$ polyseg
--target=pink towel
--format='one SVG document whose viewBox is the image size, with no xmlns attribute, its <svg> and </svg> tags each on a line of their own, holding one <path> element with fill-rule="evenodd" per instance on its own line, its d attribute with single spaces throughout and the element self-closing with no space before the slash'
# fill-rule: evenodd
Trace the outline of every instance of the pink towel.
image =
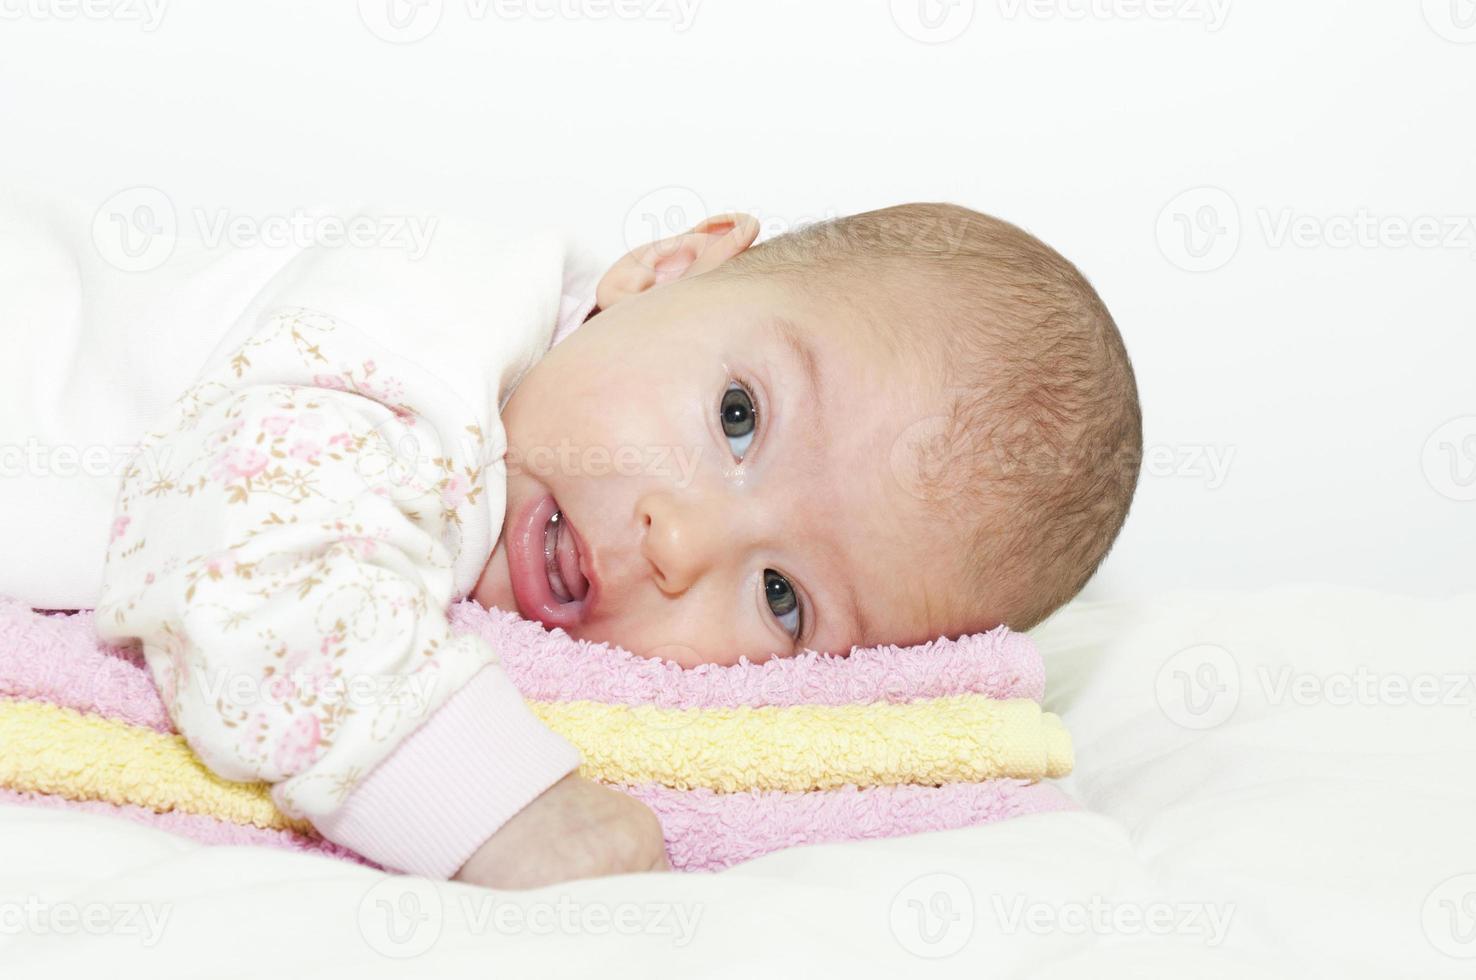
<svg viewBox="0 0 1476 980">
<path fill-rule="evenodd" d="M 548 701 L 586 700 L 622 704 L 652 704 L 666 708 L 790 706 L 798 704 L 839 705 L 885 701 L 894 703 L 972 693 L 998 699 L 1026 698 L 1040 702 L 1044 688 L 1044 666 L 1031 640 L 1004 627 L 954 640 L 940 639 L 908 648 L 885 646 L 855 650 L 847 657 L 811 653 L 754 664 L 744 660 L 733 666 L 704 665 L 685 669 L 672 662 L 638 657 L 611 645 L 570 639 L 562 630 L 546 631 L 540 625 L 500 610 L 487 610 L 470 600 L 453 605 L 449 615 L 454 630 L 478 634 L 501 655 L 506 671 L 525 698 Z"/>
<path fill-rule="evenodd" d="M 758 664 L 682 669 L 674 664 L 635 657 L 617 648 L 575 640 L 500 610 L 486 610 L 467 600 L 451 609 L 453 628 L 482 635 L 500 655 L 511 678 L 524 696 L 539 700 L 580 700 L 673 707 L 715 707 L 903 701 L 967 693 L 1040 700 L 1044 670 L 1029 638 L 1004 630 L 907 648 L 887 647 L 853 651 L 849 659 L 815 654 Z M 717 794 L 705 790 L 679 791 L 657 786 L 622 787 L 648 804 L 662 821 L 673 866 L 680 870 L 717 870 L 787 846 L 865 839 L 961 827 L 1022 815 L 1076 808 L 1054 785 L 1002 778 L 979 783 L 926 786 L 847 787 L 826 792 Z M 39 700 L 162 731 L 173 730 L 138 650 L 105 646 L 96 638 L 91 612 L 45 615 L 0 597 L 0 697 Z M 2 791 L 0 802 L 55 806 L 123 816 L 206 843 L 273 846 L 362 861 L 358 856 L 316 837 L 237 826 L 211 818 Z"/>
</svg>

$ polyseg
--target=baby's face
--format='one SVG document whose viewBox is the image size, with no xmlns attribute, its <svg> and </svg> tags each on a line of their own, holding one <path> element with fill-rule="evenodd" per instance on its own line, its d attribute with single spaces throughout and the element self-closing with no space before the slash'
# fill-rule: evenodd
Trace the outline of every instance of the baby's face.
<svg viewBox="0 0 1476 980">
<path fill-rule="evenodd" d="M 921 501 L 896 474 L 912 459 L 904 429 L 942 409 L 921 374 L 900 366 L 868 329 L 773 279 L 707 275 L 665 284 L 599 313 L 539 362 L 518 386 L 502 412 L 509 442 L 507 515 L 500 540 L 474 593 L 479 602 L 512 610 L 579 638 L 615 643 L 635 653 L 690 664 L 767 660 L 805 649 L 844 653 L 853 645 L 914 642 L 963 631 L 959 537 L 927 520 Z"/>
</svg>

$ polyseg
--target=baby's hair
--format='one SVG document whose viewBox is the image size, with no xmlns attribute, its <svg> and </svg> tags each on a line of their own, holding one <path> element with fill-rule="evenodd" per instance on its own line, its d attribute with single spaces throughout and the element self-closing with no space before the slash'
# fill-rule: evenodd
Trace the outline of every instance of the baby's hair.
<svg viewBox="0 0 1476 980">
<path fill-rule="evenodd" d="M 1142 457 L 1141 415 L 1133 369 L 1119 331 L 1099 295 L 1075 266 L 1050 247 L 1013 224 L 960 206 L 920 202 L 810 224 L 757 245 L 727 264 L 729 274 L 787 274 L 811 290 L 824 290 L 876 323 L 889 346 L 907 353 L 952 404 L 934 423 L 912 426 L 922 497 L 967 529 L 966 581 L 981 605 L 967 612 L 973 630 L 1004 623 L 1020 631 L 1034 626 L 1078 593 L 1102 563 L 1125 520 L 1135 490 Z"/>
</svg>

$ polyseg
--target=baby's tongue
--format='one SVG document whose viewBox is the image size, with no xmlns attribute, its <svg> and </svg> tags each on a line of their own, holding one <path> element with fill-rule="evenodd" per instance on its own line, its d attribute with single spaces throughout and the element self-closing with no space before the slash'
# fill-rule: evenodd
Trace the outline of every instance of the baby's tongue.
<svg viewBox="0 0 1476 980">
<path fill-rule="evenodd" d="M 579 567 L 580 553 L 573 534 L 569 531 L 567 514 L 561 514 L 555 556 L 560 577 L 573 600 L 582 600 L 588 592 L 588 582 Z"/>
</svg>

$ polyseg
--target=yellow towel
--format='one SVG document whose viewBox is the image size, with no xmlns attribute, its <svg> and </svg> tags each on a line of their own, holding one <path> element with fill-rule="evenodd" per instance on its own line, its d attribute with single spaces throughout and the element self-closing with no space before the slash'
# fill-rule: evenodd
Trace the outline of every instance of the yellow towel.
<svg viewBox="0 0 1476 980">
<path fill-rule="evenodd" d="M 235 783 L 218 778 L 197 759 L 182 737 L 39 702 L 0 700 L 0 787 L 23 792 L 47 793 L 76 801 L 97 800 L 121 805 L 132 804 L 160 812 L 181 811 L 269 829 L 311 831 L 307 823 L 290 819 L 274 806 L 265 783 Z"/>
<path fill-rule="evenodd" d="M 1057 718 L 1029 700 L 995 701 L 974 694 L 905 704 L 747 708 L 664 709 L 581 702 L 529 703 L 536 714 L 577 746 L 585 758 L 583 775 L 614 784 L 658 783 L 680 789 L 805 791 L 845 785 L 936 784 L 1004 777 L 1039 779 L 1067 774 L 1072 766 L 1072 742 Z M 0 788 L 146 807 L 159 812 L 177 810 L 270 829 L 309 830 L 275 809 L 265 783 L 232 783 L 213 775 L 198 760 L 181 737 L 44 703 L 0 699 Z"/>
<path fill-rule="evenodd" d="M 680 789 L 809 791 L 846 785 L 938 784 L 1004 777 L 1036 779 L 1066 775 L 1072 767 L 1072 741 L 1057 717 L 1027 699 L 997 701 L 973 694 L 900 704 L 679 709 L 622 706 L 590 702 L 529 702 L 536 716 L 577 746 L 584 758 L 583 774 L 605 782 L 635 784 L 652 782 Z"/>
</svg>

